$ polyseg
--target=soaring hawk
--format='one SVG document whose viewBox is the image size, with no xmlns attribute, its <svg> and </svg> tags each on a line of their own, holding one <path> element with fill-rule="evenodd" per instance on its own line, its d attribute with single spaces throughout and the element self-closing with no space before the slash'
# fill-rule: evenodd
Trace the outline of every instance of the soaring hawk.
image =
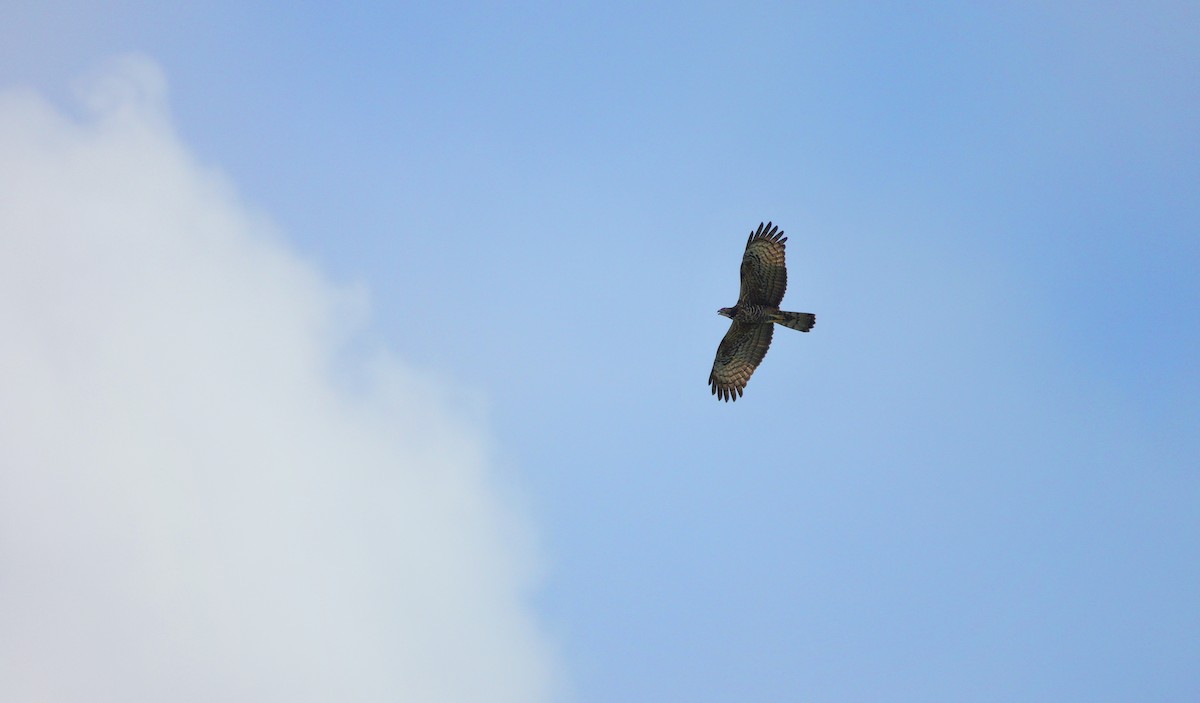
<svg viewBox="0 0 1200 703">
<path fill-rule="evenodd" d="M 775 323 L 807 333 L 815 324 L 815 314 L 788 312 L 778 309 L 788 284 L 785 261 L 785 237 L 778 227 L 769 222 L 750 233 L 740 268 L 741 286 L 737 304 L 731 308 L 721 308 L 717 313 L 733 320 L 718 349 L 709 380 L 713 394 L 725 401 L 734 401 L 743 394 L 743 390 L 754 371 L 764 358 L 771 343 Z"/>
</svg>

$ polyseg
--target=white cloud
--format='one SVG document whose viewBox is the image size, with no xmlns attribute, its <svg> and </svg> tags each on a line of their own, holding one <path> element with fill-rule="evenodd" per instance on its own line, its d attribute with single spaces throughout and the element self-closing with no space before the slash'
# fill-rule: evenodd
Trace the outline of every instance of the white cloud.
<svg viewBox="0 0 1200 703">
<path fill-rule="evenodd" d="M 81 94 L 84 118 L 70 118 L 29 92 L 0 93 L 0 699 L 26 701 L 533 701 L 546 699 L 554 668 L 544 640 L 523 604 L 532 565 L 518 515 L 499 498 L 488 464 L 486 439 L 436 384 L 383 353 L 361 370 L 363 389 L 348 391 L 337 357 L 352 330 L 343 320 L 362 318 L 362 296 L 336 287 L 288 250 L 266 220 L 245 207 L 219 175 L 197 165 L 171 131 L 162 75 L 150 61 L 125 58 L 94 77 Z"/>
</svg>

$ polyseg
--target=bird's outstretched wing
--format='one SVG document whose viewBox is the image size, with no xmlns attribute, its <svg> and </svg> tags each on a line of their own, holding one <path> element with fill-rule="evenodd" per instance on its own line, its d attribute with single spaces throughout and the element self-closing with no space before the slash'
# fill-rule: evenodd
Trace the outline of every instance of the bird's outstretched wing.
<svg viewBox="0 0 1200 703">
<path fill-rule="evenodd" d="M 726 401 L 735 400 L 741 395 L 749 379 L 768 351 L 773 335 L 773 324 L 745 324 L 734 320 L 719 346 L 709 380 L 713 394 Z"/>
<path fill-rule="evenodd" d="M 778 227 L 769 222 L 764 225 L 760 223 L 757 231 L 752 231 L 748 239 L 740 269 L 741 279 L 740 293 L 738 303 L 772 306 L 776 307 L 780 305 L 787 287 L 787 274 L 785 260 L 785 245 L 786 239 Z"/>
</svg>

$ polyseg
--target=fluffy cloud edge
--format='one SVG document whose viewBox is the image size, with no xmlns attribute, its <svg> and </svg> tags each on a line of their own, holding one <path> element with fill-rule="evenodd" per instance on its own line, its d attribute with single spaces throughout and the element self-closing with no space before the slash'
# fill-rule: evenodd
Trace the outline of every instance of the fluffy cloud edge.
<svg viewBox="0 0 1200 703">
<path fill-rule="evenodd" d="M 546 700 L 559 678 L 552 649 L 527 603 L 539 563 L 532 530 L 492 466 L 485 423 L 463 410 L 453 391 L 380 349 L 354 373 L 357 389 L 338 382 L 367 303 L 362 288 L 338 288 L 290 249 L 269 218 L 248 208 L 218 171 L 199 165 L 172 130 L 162 72 L 153 61 L 132 55 L 113 61 L 80 85 L 81 118 L 71 118 L 28 90 L 0 93 L 0 221 L 0 313 L 11 336 L 0 348 L 0 372 L 9 391 L 0 402 L 0 556 L 13 575 L 0 586 L 0 682 L 8 698 L 32 700 Z"/>
</svg>

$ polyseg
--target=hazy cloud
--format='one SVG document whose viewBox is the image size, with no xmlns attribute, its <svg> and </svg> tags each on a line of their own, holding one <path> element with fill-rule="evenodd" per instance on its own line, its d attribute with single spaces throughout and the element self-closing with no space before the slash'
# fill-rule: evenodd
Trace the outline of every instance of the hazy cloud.
<svg viewBox="0 0 1200 703">
<path fill-rule="evenodd" d="M 247 208 L 220 175 L 199 165 L 172 132 L 161 72 L 149 61 L 125 58 L 92 77 L 80 92 L 80 117 L 71 117 L 26 91 L 0 93 L 0 594 L 0 699 L 19 701 L 534 701 L 546 698 L 553 669 L 545 642 L 522 602 L 532 565 L 524 529 L 494 487 L 485 435 L 444 389 L 384 353 L 349 371 L 340 355 L 365 312 L 362 293 L 335 287 L 287 248 L 266 218 Z"/>
</svg>

